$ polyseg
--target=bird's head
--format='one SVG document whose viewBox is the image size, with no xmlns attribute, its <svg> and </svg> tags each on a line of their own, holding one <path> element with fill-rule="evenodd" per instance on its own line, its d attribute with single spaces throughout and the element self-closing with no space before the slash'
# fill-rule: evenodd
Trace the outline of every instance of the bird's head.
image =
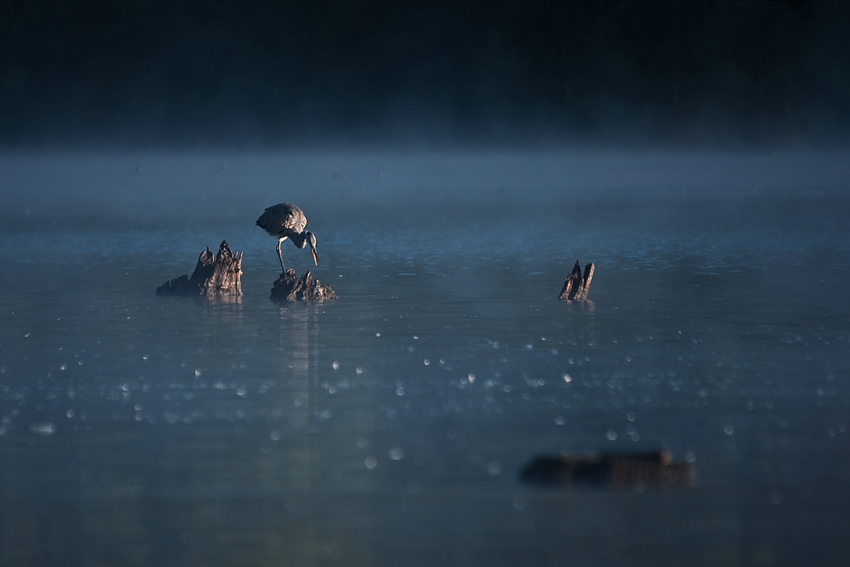
<svg viewBox="0 0 850 567">
<path fill-rule="evenodd" d="M 316 266 L 318 266 L 318 260 L 316 248 L 316 239 L 314 235 L 309 231 L 305 231 L 306 239 L 310 246 L 313 259 Z"/>
</svg>

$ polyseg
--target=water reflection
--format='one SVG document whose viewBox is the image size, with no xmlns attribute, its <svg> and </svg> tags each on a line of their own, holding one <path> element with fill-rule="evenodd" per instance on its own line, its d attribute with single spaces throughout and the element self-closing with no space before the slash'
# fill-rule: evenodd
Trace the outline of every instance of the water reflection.
<svg viewBox="0 0 850 567">
<path fill-rule="evenodd" d="M 191 234 L 157 229 L 138 239 L 83 232 L 58 268 L 37 255 L 45 236 L 13 232 L 8 251 L 15 269 L 0 271 L 0 564 L 327 565 L 619 564 L 626 553 L 634 564 L 791 564 L 817 549 L 816 563 L 843 565 L 850 494 L 847 488 L 848 318 L 846 229 L 822 236 L 814 221 L 777 238 L 748 226 L 750 239 L 703 227 L 673 217 L 658 233 L 611 221 L 582 231 L 581 256 L 598 262 L 588 303 L 567 305 L 556 299 L 570 257 L 555 230 L 533 228 L 544 245 L 527 257 L 494 247 L 504 236 L 485 226 L 455 228 L 464 249 L 435 247 L 420 229 L 390 230 L 366 248 L 351 227 L 327 238 L 332 281 L 346 292 L 334 305 L 273 304 L 255 268 L 245 277 L 245 295 L 238 305 L 154 297 L 152 290 L 195 253 L 174 245 Z M 644 453 L 669 446 L 676 458 L 699 467 L 700 485 L 683 491 L 537 491 L 517 484 L 517 474 L 534 454 Z M 166 250 L 151 264 L 129 262 L 120 248 L 100 248 L 106 237 L 146 249 Z M 275 267 L 259 234 L 246 251 L 246 265 Z M 798 266 L 830 266 L 815 278 Z"/>
<path fill-rule="evenodd" d="M 317 373 L 318 323 L 314 306 L 288 305 L 280 308 L 280 351 L 283 355 L 281 359 L 281 379 L 288 385 L 287 395 L 291 396 L 291 400 L 282 400 L 282 404 L 288 404 L 290 408 L 288 415 L 291 425 L 297 429 L 303 429 L 308 426 L 312 410 L 311 395 L 317 388 Z"/>
</svg>

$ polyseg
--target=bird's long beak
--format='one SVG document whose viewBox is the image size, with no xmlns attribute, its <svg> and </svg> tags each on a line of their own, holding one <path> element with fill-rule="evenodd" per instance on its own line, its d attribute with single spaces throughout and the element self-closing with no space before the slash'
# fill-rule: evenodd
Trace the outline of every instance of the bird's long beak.
<svg viewBox="0 0 850 567">
<path fill-rule="evenodd" d="M 317 253 L 315 248 L 311 248 L 312 257 L 313 257 L 315 265 L 318 266 L 318 260 Z"/>
</svg>

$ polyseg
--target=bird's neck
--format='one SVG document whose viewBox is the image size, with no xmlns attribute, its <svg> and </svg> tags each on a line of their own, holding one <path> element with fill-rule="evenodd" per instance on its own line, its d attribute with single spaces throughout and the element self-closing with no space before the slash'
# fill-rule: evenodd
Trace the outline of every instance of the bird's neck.
<svg viewBox="0 0 850 567">
<path fill-rule="evenodd" d="M 291 238 L 292 242 L 299 248 L 303 249 L 305 247 L 307 238 L 305 230 L 300 233 L 295 234 Z"/>
</svg>

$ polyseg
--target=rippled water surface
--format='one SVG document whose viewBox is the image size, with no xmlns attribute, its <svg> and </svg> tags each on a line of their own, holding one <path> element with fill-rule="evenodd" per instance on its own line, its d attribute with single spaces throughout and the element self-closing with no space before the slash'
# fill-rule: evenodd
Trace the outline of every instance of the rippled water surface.
<svg viewBox="0 0 850 567">
<path fill-rule="evenodd" d="M 398 157 L 96 158 L 6 156 L 0 163 L 5 199 L 0 299 L 0 564 L 22 565 L 846 565 L 850 555 L 850 293 L 850 233 L 842 166 L 811 184 L 786 160 L 667 159 L 650 156 L 548 156 Z M 518 483 L 520 467 L 537 454 L 649 451 L 665 447 L 700 471 L 695 487 L 664 490 L 538 489 Z M 317 238 L 321 265 L 312 272 L 341 296 L 334 303 L 279 305 L 267 298 L 279 270 L 272 240 L 252 224 L 264 207 L 287 199 L 303 205 Z M 243 297 L 236 303 L 155 297 L 155 287 L 192 269 L 200 251 L 224 240 L 243 255 Z M 556 296 L 576 259 L 597 264 L 587 304 L 562 304 Z M 308 269 L 309 254 L 284 243 L 284 259 L 299 272 Z M 823 173 L 823 162 L 802 161 Z"/>
</svg>

